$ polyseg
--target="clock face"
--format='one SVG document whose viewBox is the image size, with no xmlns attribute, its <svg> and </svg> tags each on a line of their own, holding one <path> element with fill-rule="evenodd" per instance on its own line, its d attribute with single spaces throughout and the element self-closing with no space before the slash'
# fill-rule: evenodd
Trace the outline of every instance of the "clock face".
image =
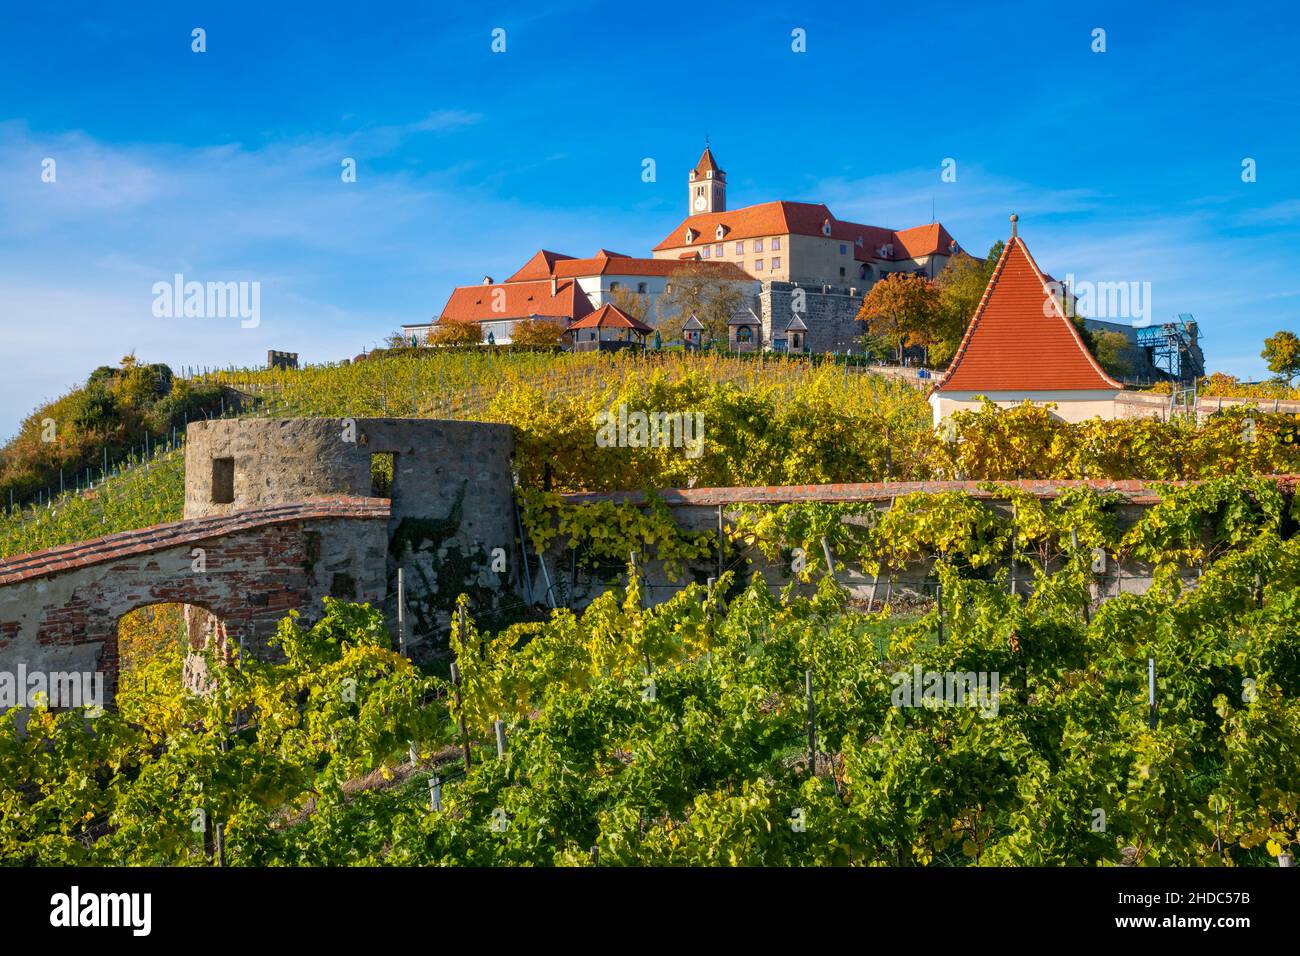
<svg viewBox="0 0 1300 956">
<path fill-rule="evenodd" d="M 698 211 L 703 211 L 706 205 L 706 198 L 702 195 L 696 195 L 694 202 L 694 208 Z"/>
</svg>

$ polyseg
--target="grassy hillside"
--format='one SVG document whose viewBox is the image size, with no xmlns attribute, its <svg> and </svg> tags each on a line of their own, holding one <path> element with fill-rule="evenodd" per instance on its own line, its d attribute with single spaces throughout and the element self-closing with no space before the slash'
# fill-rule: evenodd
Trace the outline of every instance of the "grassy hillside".
<svg viewBox="0 0 1300 956">
<path fill-rule="evenodd" d="M 90 490 L 68 493 L 46 505 L 34 505 L 0 515 L 0 558 L 36 551 L 117 532 L 179 519 L 182 515 L 184 500 L 184 474 L 183 451 L 163 449 L 148 459 L 131 461 L 119 472 Z"/>
<path fill-rule="evenodd" d="M 170 444 L 190 420 L 220 415 L 228 403 L 226 390 L 216 383 L 178 379 L 167 365 L 138 363 L 133 355 L 125 357 L 119 367 L 102 366 L 91 373 L 84 384 L 53 401 L 37 407 L 23 422 L 17 435 L 0 449 L 0 506 L 7 507 L 46 502 L 66 490 L 80 491 L 105 478 L 133 459 L 150 455 L 155 446 Z"/>
</svg>

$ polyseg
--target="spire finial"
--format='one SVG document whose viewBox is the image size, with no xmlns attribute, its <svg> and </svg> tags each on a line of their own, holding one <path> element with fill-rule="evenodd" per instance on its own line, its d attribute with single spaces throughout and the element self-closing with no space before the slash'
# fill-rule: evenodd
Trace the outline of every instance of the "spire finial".
<svg viewBox="0 0 1300 956">
<path fill-rule="evenodd" d="M 1013 212 L 1010 217 L 1011 227 L 1011 237 L 1014 238 L 1018 236 L 1018 229 L 1017 225 L 1019 216 Z"/>
<path fill-rule="evenodd" d="M 707 133 L 706 134 L 705 141 L 706 149 L 708 149 L 710 145 L 709 137 Z"/>
</svg>

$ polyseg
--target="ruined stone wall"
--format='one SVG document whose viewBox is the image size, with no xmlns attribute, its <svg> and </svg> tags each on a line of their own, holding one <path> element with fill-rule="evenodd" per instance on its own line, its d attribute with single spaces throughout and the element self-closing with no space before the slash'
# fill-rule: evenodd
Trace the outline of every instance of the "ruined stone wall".
<svg viewBox="0 0 1300 956">
<path fill-rule="evenodd" d="M 383 597 L 387 508 L 363 502 L 331 502 L 249 513 L 239 517 L 191 520 L 113 536 L 0 563 L 0 669 L 13 673 L 21 663 L 28 671 L 103 671 L 111 695 L 118 668 L 117 625 L 123 615 L 142 606 L 164 603 L 188 604 L 217 619 L 230 640 L 243 640 L 250 654 L 268 656 L 267 642 L 288 610 L 300 610 L 305 624 L 318 615 L 324 594 L 371 602 Z"/>
<path fill-rule="evenodd" d="M 508 425 L 415 419 L 311 419 L 221 420 L 191 424 L 186 438 L 186 516 L 227 512 L 321 495 L 370 495 L 372 455 L 394 455 L 385 575 L 388 584 L 381 603 L 391 624 L 397 621 L 397 569 L 405 573 L 407 647 L 417 658 L 444 644 L 455 599 L 464 590 L 478 611 L 488 615 L 518 601 L 521 583 L 512 484 L 513 431 Z M 215 495 L 219 459 L 233 466 L 233 495 Z"/>
<path fill-rule="evenodd" d="M 929 481 L 831 484 L 827 485 L 676 489 L 658 491 L 679 527 L 688 531 L 717 532 L 719 507 L 725 527 L 733 526 L 739 506 L 749 504 L 778 505 L 793 502 L 871 502 L 881 512 L 892 506 L 893 499 L 914 492 L 935 493 L 961 491 L 985 503 L 1005 518 L 1010 516 L 1010 503 L 976 481 Z M 859 602 L 934 596 L 933 560 L 915 562 L 877 580 L 843 564 L 837 564 L 836 579 Z M 549 547 L 545 558 L 557 591 L 571 607 L 583 608 L 610 587 L 626 584 L 625 568 L 610 565 L 603 577 L 576 568 L 562 536 Z M 1115 514 L 1122 528 L 1136 522 L 1144 511 L 1159 501 L 1159 493 L 1140 480 L 1030 480 L 1000 483 L 1019 486 L 1041 498 L 1052 498 L 1066 488 L 1082 485 L 1125 495 Z M 647 561 L 642 568 L 645 603 L 655 604 L 668 600 L 692 582 L 702 584 L 719 573 L 715 556 L 686 568 L 676 579 L 670 578 L 661 562 Z M 1104 570 L 1092 577 L 1092 595 L 1098 602 L 1121 593 L 1145 593 L 1153 581 L 1153 569 L 1143 562 L 1107 560 Z M 771 562 L 755 548 L 736 549 L 735 543 L 727 544 L 724 567 L 736 573 L 739 584 L 746 584 L 754 573 L 759 573 L 771 589 L 778 592 L 793 581 L 789 565 Z M 645 495 L 640 492 L 603 492 L 564 495 L 567 504 L 625 502 L 644 507 Z M 1034 569 L 1023 559 L 1016 566 L 1016 591 L 1030 593 Z M 535 592 L 543 593 L 539 566 L 533 565 Z M 813 594 L 817 584 L 797 584 L 796 593 Z M 1184 580 L 1193 581 L 1196 575 L 1189 570 Z M 1059 560 L 1047 570 L 1060 570 Z M 1009 559 L 1003 570 L 1011 572 Z"/>
</svg>

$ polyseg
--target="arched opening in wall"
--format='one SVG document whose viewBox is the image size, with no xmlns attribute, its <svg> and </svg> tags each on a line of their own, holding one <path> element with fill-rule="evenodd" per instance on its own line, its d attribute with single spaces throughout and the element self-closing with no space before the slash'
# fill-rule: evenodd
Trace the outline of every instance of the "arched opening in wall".
<svg viewBox="0 0 1300 956">
<path fill-rule="evenodd" d="M 206 685 L 206 667 L 200 653 L 207 646 L 220 650 L 224 649 L 226 632 L 224 623 L 207 609 L 192 604 L 178 603 L 158 603 L 139 607 L 123 615 L 117 624 L 117 644 L 118 662 L 117 695 L 128 694 L 173 693 L 182 686 L 192 691 L 201 691 Z"/>
</svg>

